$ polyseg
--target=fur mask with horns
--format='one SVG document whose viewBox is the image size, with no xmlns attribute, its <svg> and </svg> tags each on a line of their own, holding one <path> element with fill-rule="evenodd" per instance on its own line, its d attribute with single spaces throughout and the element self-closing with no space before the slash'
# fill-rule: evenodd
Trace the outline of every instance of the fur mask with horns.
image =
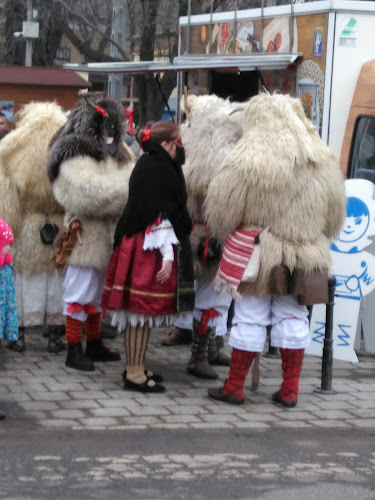
<svg viewBox="0 0 375 500">
<path fill-rule="evenodd" d="M 50 181 L 54 182 L 58 176 L 61 163 L 66 160 L 78 156 L 89 156 L 98 161 L 104 160 L 110 155 L 120 163 L 127 163 L 131 161 L 130 153 L 126 150 L 122 138 L 123 133 L 122 124 L 122 118 L 123 112 L 121 107 L 114 99 L 104 98 L 94 103 L 85 98 L 78 106 L 71 111 L 66 125 L 57 132 L 50 142 L 50 151 L 48 165 L 48 174 Z"/>
</svg>

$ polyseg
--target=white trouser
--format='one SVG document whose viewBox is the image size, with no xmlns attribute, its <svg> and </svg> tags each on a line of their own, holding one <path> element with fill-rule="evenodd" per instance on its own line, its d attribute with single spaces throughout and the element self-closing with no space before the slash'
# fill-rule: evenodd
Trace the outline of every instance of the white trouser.
<svg viewBox="0 0 375 500">
<path fill-rule="evenodd" d="M 235 303 L 233 325 L 230 334 L 229 345 L 235 348 L 246 351 L 255 352 L 262 352 L 264 348 L 268 325 L 272 326 L 270 337 L 272 346 L 280 348 L 297 349 L 303 349 L 309 345 L 310 341 L 308 318 L 308 311 L 306 306 L 299 305 L 295 297 L 290 295 L 284 296 L 277 296 L 257 297 L 248 295 L 244 295 Z"/>
<path fill-rule="evenodd" d="M 175 322 L 175 326 L 179 328 L 193 330 L 193 317 L 199 321 L 203 310 L 213 308 L 218 312 L 219 317 L 210 319 L 208 323 L 208 327 L 215 327 L 215 332 L 216 336 L 224 336 L 227 332 L 228 311 L 232 300 L 231 296 L 226 294 L 217 292 L 214 288 L 213 283 L 208 281 L 202 281 L 196 280 L 196 285 L 195 308 L 193 314 L 184 315 L 180 315 Z"/>
<path fill-rule="evenodd" d="M 72 312 L 67 311 L 68 307 L 73 304 L 78 304 L 82 306 L 89 305 L 96 307 L 96 312 L 101 312 L 101 301 L 106 275 L 106 273 L 91 267 L 82 267 L 69 265 L 66 274 L 63 287 L 64 314 L 70 316 L 74 319 L 83 322 L 88 318 L 88 314 L 83 310 Z"/>
<path fill-rule="evenodd" d="M 20 327 L 28 327 L 44 325 L 60 325 L 64 324 L 63 308 L 63 298 L 62 300 L 64 275 L 56 270 L 46 272 L 40 272 L 29 274 L 18 271 L 15 274 L 15 282 L 18 316 L 18 322 Z"/>
<path fill-rule="evenodd" d="M 196 284 L 195 307 L 193 312 L 193 316 L 196 320 L 200 321 L 203 310 L 214 309 L 218 312 L 218 317 L 212 318 L 208 321 L 208 327 L 215 327 L 216 336 L 224 336 L 227 332 L 227 325 L 228 311 L 231 304 L 232 298 L 230 295 L 221 292 L 217 292 L 215 289 L 212 281 L 203 281 L 197 280 Z"/>
</svg>

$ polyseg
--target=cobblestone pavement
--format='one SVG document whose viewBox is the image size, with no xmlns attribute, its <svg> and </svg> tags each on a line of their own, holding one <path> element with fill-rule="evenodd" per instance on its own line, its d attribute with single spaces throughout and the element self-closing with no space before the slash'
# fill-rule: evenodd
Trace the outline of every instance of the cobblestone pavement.
<svg viewBox="0 0 375 500">
<path fill-rule="evenodd" d="M 0 434 L 7 432 L 15 423 L 15 418 L 30 422 L 42 428 L 97 429 L 131 430 L 152 428 L 167 429 L 218 429 L 229 428 L 263 430 L 274 428 L 339 428 L 346 429 L 373 428 L 375 424 L 375 355 L 359 352 L 360 363 L 334 362 L 333 381 L 334 394 L 320 394 L 313 391 L 320 385 L 321 359 L 306 355 L 300 386 L 301 391 L 297 408 L 293 410 L 285 410 L 273 405 L 270 398 L 281 382 L 281 360 L 262 357 L 260 386 L 257 393 L 250 392 L 251 376 L 247 379 L 246 404 L 239 407 L 216 402 L 207 398 L 207 388 L 221 385 L 228 374 L 228 368 L 218 367 L 219 381 L 207 381 L 194 378 L 186 373 L 186 365 L 189 355 L 189 346 L 161 347 L 161 338 L 167 333 L 167 329 L 156 329 L 152 332 L 147 357 L 147 367 L 164 375 L 167 392 L 160 395 L 142 394 L 123 390 L 121 376 L 124 366 L 124 361 L 109 364 L 97 363 L 95 372 L 89 373 L 79 372 L 65 367 L 65 354 L 56 355 L 46 353 L 46 342 L 40 331 L 34 331 L 26 336 L 27 350 L 25 354 L 13 353 L 2 347 L 0 354 L 0 400 L 7 410 L 8 417 L 0 426 Z M 106 339 L 105 344 L 123 353 L 123 340 L 121 335 L 113 339 Z"/>
</svg>

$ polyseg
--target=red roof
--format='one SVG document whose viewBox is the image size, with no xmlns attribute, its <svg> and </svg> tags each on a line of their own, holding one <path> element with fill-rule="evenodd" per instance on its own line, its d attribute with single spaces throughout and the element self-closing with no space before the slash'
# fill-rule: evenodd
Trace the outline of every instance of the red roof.
<svg viewBox="0 0 375 500">
<path fill-rule="evenodd" d="M 38 85 L 39 86 L 56 86 L 84 88 L 90 87 L 90 83 L 84 79 L 75 72 L 70 70 L 66 70 L 59 68 L 48 68 L 32 67 L 0 65 L 0 84 Z"/>
</svg>

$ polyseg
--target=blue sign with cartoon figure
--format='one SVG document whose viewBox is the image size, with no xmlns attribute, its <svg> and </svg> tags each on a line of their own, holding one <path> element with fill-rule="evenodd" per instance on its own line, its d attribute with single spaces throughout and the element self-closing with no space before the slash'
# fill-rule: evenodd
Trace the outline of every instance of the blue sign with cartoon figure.
<svg viewBox="0 0 375 500">
<path fill-rule="evenodd" d="M 338 237 L 331 245 L 332 273 L 336 278 L 334 321 L 334 327 L 333 331 L 334 341 L 333 358 L 354 362 L 358 361 L 354 348 L 361 299 L 375 289 L 375 255 L 363 250 L 373 242 L 368 237 L 375 235 L 375 216 L 374 185 L 369 181 L 361 179 L 350 179 L 345 182 L 345 189 L 347 197 L 347 212 L 345 222 Z M 325 305 L 314 306 L 311 323 L 311 332 L 312 342 L 305 352 L 321 356 L 325 330 Z"/>
</svg>

